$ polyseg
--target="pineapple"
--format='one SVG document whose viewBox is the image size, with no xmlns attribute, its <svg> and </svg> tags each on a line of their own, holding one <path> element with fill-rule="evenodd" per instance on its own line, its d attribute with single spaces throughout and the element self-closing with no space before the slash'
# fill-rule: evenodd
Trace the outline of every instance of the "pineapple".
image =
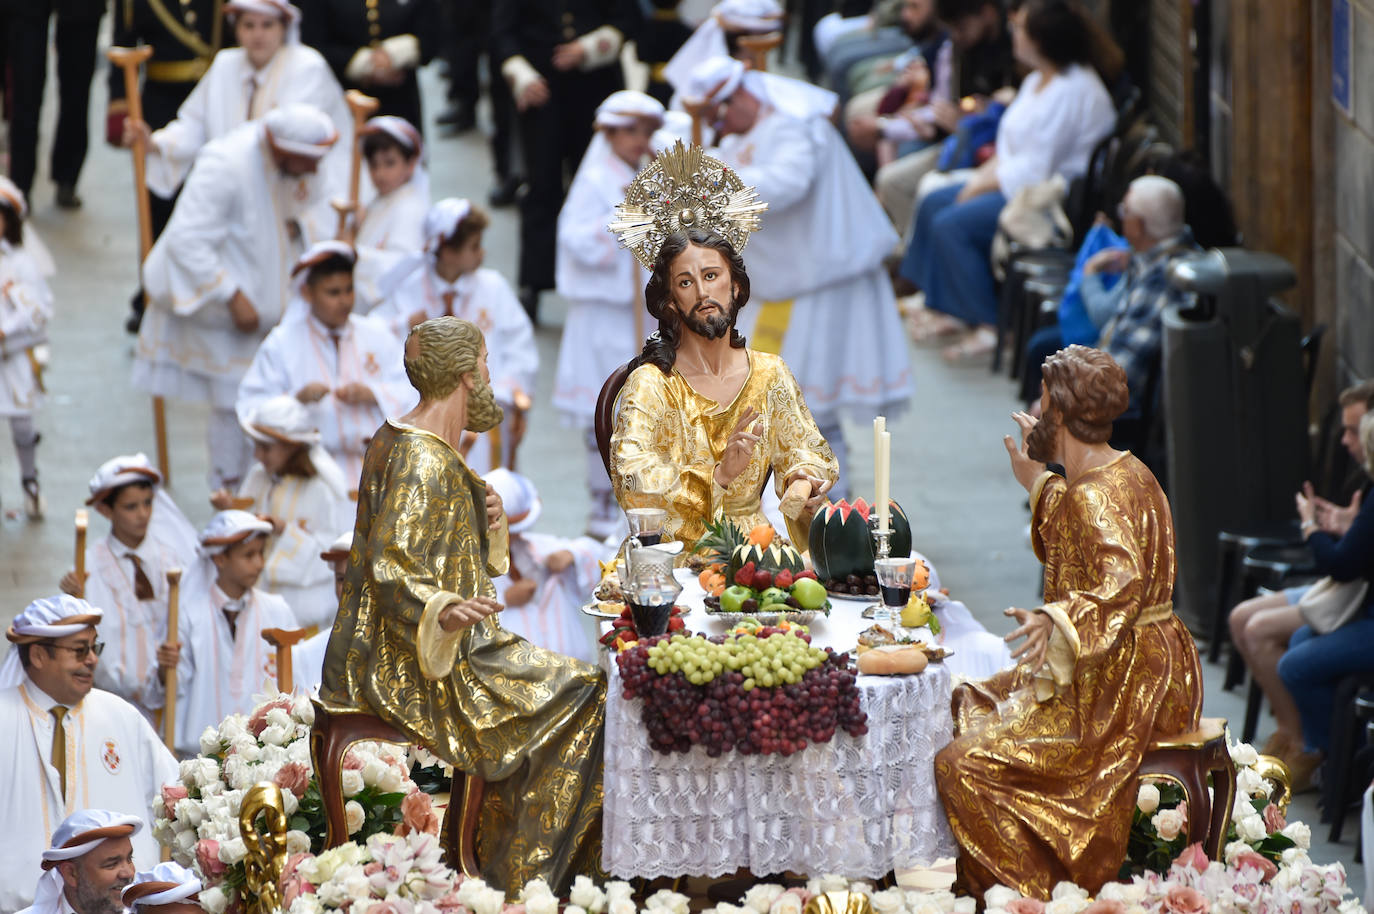
<svg viewBox="0 0 1374 914">
<path fill-rule="evenodd" d="M 698 541 L 694 551 L 703 557 L 706 564 L 718 564 L 723 568 L 728 565 L 736 547 L 747 543 L 747 534 L 741 527 L 726 517 L 721 517 L 707 524 L 706 532 Z"/>
</svg>

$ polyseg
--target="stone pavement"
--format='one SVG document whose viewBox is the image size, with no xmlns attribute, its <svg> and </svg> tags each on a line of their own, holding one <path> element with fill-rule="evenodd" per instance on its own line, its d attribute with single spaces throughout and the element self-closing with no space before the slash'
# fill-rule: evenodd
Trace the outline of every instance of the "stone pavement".
<svg viewBox="0 0 1374 914">
<path fill-rule="evenodd" d="M 136 280 L 137 237 L 128 154 L 103 145 L 104 82 L 98 79 L 92 103 L 92 146 L 80 187 L 86 206 L 78 211 L 57 210 L 45 172 L 35 183 L 32 223 L 53 251 L 60 271 L 53 284 L 58 315 L 53 333 L 48 405 L 38 418 L 43 435 L 38 461 L 49 515 L 37 523 L 23 520 L 17 469 L 8 443 L 0 446 L 0 624 L 6 624 L 29 600 L 55 591 L 57 581 L 73 560 L 72 512 L 84 502 L 87 481 L 97 465 L 115 454 L 154 450 L 149 400 L 128 385 L 133 340 L 121 329 Z M 912 348 L 917 393 L 905 415 L 888 418 L 893 437 L 892 492 L 912 517 L 915 544 L 937 564 L 943 581 L 996 634 L 1009 631 L 1002 609 L 1037 603 L 1038 566 L 1028 547 L 1025 495 L 1010 474 L 1000 437 L 1015 428 L 1008 415 L 1016 406 L 1012 384 L 982 367 L 947 366 L 932 349 Z M 540 530 L 567 535 L 580 533 L 588 505 L 583 486 L 584 458 L 580 434 L 561 425 L 549 402 L 565 305 L 551 294 L 544 300 L 537 337 L 541 360 L 540 383 L 529 435 L 520 452 L 520 468 L 536 482 L 546 503 Z M 197 526 L 209 519 L 203 407 L 169 402 L 174 497 Z M 490 159 L 480 131 L 442 140 L 431 127 L 430 166 L 435 196 L 466 196 L 484 205 L 490 182 Z M 487 265 L 513 277 L 516 259 L 517 217 L 513 208 L 495 211 L 485 238 Z M 847 426 L 854 493 L 872 498 L 872 426 L 867 421 Z M 1220 692 L 1221 669 L 1207 665 L 1205 714 L 1241 723 L 1244 696 Z M 1313 844 L 1314 860 L 1345 860 L 1353 884 L 1363 879 L 1360 868 L 1352 865 L 1357 825 L 1352 817 L 1342 845 Z M 1296 801 L 1293 814 L 1312 825 L 1315 839 L 1325 837 L 1310 794 Z M 424 75 L 432 114 L 441 97 L 434 73 Z M 42 145 L 51 140 L 52 98 L 46 107 Z M 92 536 L 105 535 L 105 523 L 92 512 Z M 1272 726 L 1264 721 L 1261 740 Z"/>
</svg>

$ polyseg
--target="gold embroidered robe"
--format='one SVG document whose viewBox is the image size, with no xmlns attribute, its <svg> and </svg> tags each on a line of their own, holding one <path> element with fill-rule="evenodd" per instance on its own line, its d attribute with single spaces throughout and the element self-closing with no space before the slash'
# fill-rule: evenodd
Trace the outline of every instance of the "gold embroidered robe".
<svg viewBox="0 0 1374 914">
<path fill-rule="evenodd" d="M 477 829 L 476 856 L 487 881 L 514 892 L 535 876 L 543 876 L 557 892 L 564 892 L 575 874 L 599 872 L 601 827 L 605 678 L 598 668 L 535 646 L 501 627 L 494 616 L 447 636 L 437 628 L 436 617 L 447 604 L 479 594 L 495 596 L 491 576 L 507 571 L 507 527 L 488 534 L 485 510 L 485 484 L 441 438 L 421 430 L 388 422 L 375 435 L 364 458 L 354 542 L 338 613 L 325 658 L 321 696 L 327 702 L 369 709 L 451 764 L 488 782 Z"/>
<path fill-rule="evenodd" d="M 724 406 L 695 391 L 675 367 L 669 376 L 653 365 L 641 365 L 629 375 L 619 396 L 616 424 L 611 443 L 611 479 L 621 508 L 658 507 L 668 510 L 665 538 L 682 540 L 690 552 L 710 521 L 724 514 L 746 529 L 767 522 L 759 501 L 771 470 L 777 492 L 781 494 L 789 477 L 802 473 L 833 482 L 838 478 L 838 465 L 830 447 L 820 433 L 791 372 L 778 355 L 749 350 L 749 375 L 733 402 Z M 714 481 L 713 471 L 742 413 L 751 406 L 761 415 L 762 440 L 745 470 L 724 490 Z M 808 527 L 788 521 L 789 537 L 804 550 Z"/>
<path fill-rule="evenodd" d="M 1045 611 L 1054 622 L 1046 665 L 1033 677 L 1022 665 L 979 683 L 964 683 L 954 690 L 955 739 L 936 755 L 936 777 L 945 810 L 960 847 L 959 872 L 964 888 L 979 894 L 997 882 L 1046 901 L 1059 880 L 1075 881 L 1093 893 L 1116 875 L 1124 858 L 1137 790 L 1137 770 L 1147 742 L 1155 735 L 1176 735 L 1197 727 L 1202 701 L 1200 666 L 1193 638 L 1171 609 L 1175 570 L 1174 539 L 1168 502 L 1150 471 L 1129 452 L 1067 485 L 1063 477 L 1044 474 L 1032 490 L 1032 541 L 1037 556 L 1045 563 Z"/>
</svg>

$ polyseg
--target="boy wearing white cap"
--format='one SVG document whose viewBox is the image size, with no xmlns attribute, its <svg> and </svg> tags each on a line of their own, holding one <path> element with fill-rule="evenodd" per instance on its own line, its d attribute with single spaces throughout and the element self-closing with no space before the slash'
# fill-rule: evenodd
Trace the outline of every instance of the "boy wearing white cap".
<svg viewBox="0 0 1374 914">
<path fill-rule="evenodd" d="M 301 626 L 331 627 L 337 606 L 332 573 L 320 563 L 316 555 L 334 540 L 334 532 L 352 521 L 354 510 L 342 470 L 319 442 L 321 437 L 303 404 L 294 396 L 285 394 L 260 401 L 244 422 L 243 429 L 253 443 L 255 462 L 236 497 L 222 490 L 210 498 L 216 509 L 245 508 L 273 525 L 266 554 L 261 588 L 284 598 Z"/>
<path fill-rule="evenodd" d="M 163 861 L 148 870 L 138 872 L 131 883 L 122 891 L 122 904 L 133 914 L 195 914 L 204 910 L 200 897 L 203 887 L 201 879 L 191 870 L 173 861 Z"/>
<path fill-rule="evenodd" d="M 450 315 L 477 324 L 486 342 L 492 390 L 506 415 L 497 435 L 488 434 L 469 444 L 466 462 L 478 474 L 496 466 L 509 466 L 523 433 L 540 362 L 531 322 L 503 275 L 485 266 L 482 238 L 489 221 L 485 211 L 462 198 L 446 198 L 432 205 L 425 219 L 425 252 L 406 259 L 384 282 L 385 302 L 373 313 L 387 322 L 399 339 L 404 340 L 415 325 L 429 319 Z"/>
<path fill-rule="evenodd" d="M 236 403 L 240 423 L 249 424 L 255 410 L 267 399 L 284 394 L 293 396 L 307 407 L 311 424 L 320 431 L 322 444 L 342 471 L 347 490 L 356 489 L 363 453 L 374 432 L 387 418 L 402 415 L 418 401 L 405 373 L 402 345 L 376 316 L 354 314 L 353 268 L 357 258 L 352 248 L 342 242 L 330 241 L 315 245 L 296 262 L 292 272 L 301 299 L 294 303 L 280 325 L 271 331 L 258 349 L 239 386 Z"/>
<path fill-rule="evenodd" d="M 211 461 L 210 488 L 235 487 L 248 467 L 248 454 L 234 409 L 239 384 L 265 334 L 277 323 L 285 307 L 292 263 L 314 240 L 332 235 L 334 219 L 327 200 L 344 194 L 315 170 L 339 136 L 326 114 L 307 104 L 294 104 L 272 110 L 262 122 L 246 124 L 204 147 L 183 189 L 168 226 L 144 262 L 143 277 L 150 304 L 140 331 L 133 372 L 134 386 L 157 395 L 210 403 L 212 409 L 207 438 Z"/>
<path fill-rule="evenodd" d="M 33 902 L 34 877 L 50 838 L 65 818 L 97 802 L 106 809 L 148 822 L 151 803 L 164 783 L 178 779 L 178 765 L 141 713 L 124 699 L 92 686 L 102 646 L 95 631 L 101 617 L 100 609 L 67 594 L 36 600 L 17 616 L 5 635 L 12 646 L 0 668 L 0 771 L 5 772 L 6 789 L 0 792 L 0 816 L 6 827 L 6 853 L 0 855 L 0 910 L 15 911 Z M 156 844 L 145 829 L 132 837 L 136 859 L 146 864 L 157 860 Z M 71 834 L 54 843 L 65 844 Z"/>
<path fill-rule="evenodd" d="M 595 624 L 579 610 L 599 581 L 599 561 L 609 552 L 600 542 L 586 537 L 571 539 L 531 532 L 542 511 L 542 503 L 530 479 L 501 467 L 483 477 L 502 499 L 509 523 L 510 566 L 507 574 L 493 579 L 497 601 L 505 605 L 499 617 L 500 625 L 539 646 L 593 664 L 597 662 Z"/>
<path fill-rule="evenodd" d="M 59 582 L 63 592 L 82 597 L 105 612 L 101 635 L 107 647 L 95 672 L 95 685 L 120 696 L 141 709 L 151 721 L 151 709 L 161 706 L 161 684 L 157 680 L 156 650 L 166 637 L 168 583 L 165 572 L 174 567 L 192 573 L 196 552 L 195 531 L 171 499 L 160 487 L 161 476 L 142 453 L 114 458 L 99 467 L 89 483 L 90 496 L 85 503 L 110 522 L 110 534 L 90 542 L 85 552 L 86 579 L 78 581 L 75 570 L 68 571 Z"/>
<path fill-rule="evenodd" d="M 344 141 L 327 166 L 342 181 L 347 175 L 353 121 L 340 86 L 322 55 L 299 41 L 300 9 L 285 0 L 231 0 L 223 8 L 233 28 L 237 46 L 221 49 L 169 124 L 150 134 L 145 122 L 126 119 L 122 144 L 130 147 L 139 132 L 147 138 L 148 187 L 163 198 L 171 198 L 187 177 L 196 158 L 206 144 L 229 133 L 246 122 L 258 120 L 277 107 L 295 103 L 308 103 L 328 114 Z"/>
<path fill-rule="evenodd" d="M 569 301 L 554 384 L 553 403 L 566 421 L 582 430 L 587 454 L 587 482 L 592 504 L 586 528 L 589 535 L 602 538 L 614 533 L 623 516 L 616 503 L 592 430 L 596 403 L 602 385 L 614 370 L 640 352 L 646 332 L 643 292 L 647 277 L 630 250 L 621 247 L 605 227 L 615 219 L 615 210 L 648 155 L 654 131 L 664 122 L 664 106 L 652 97 L 629 89 L 611 94 L 596 110 L 596 134 L 582 159 L 558 219 L 556 279 L 558 293 Z"/>
<path fill-rule="evenodd" d="M 359 217 L 354 241 L 358 254 L 355 276 L 356 309 L 364 314 L 381 303 L 381 279 L 406 256 L 424 249 L 424 220 L 430 205 L 429 178 L 423 162 L 424 145 L 420 133 L 411 123 L 400 117 L 385 115 L 370 119 L 359 132 L 363 155 L 377 196 L 367 203 Z"/>
<path fill-rule="evenodd" d="M 20 914 L 118 914 L 123 907 L 122 893 L 136 876 L 132 837 L 143 830 L 143 819 L 99 809 L 85 809 L 74 813 L 65 819 L 53 834 L 51 847 L 42 853 L 41 875 L 35 888 L 33 904 Z"/>
</svg>

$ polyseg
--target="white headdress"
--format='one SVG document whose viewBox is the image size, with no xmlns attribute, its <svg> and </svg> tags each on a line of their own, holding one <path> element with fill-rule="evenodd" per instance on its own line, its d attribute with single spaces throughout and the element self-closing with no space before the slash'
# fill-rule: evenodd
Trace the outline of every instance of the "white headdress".
<svg viewBox="0 0 1374 914">
<path fill-rule="evenodd" d="M 251 439 L 263 443 L 278 442 L 308 446 L 310 461 L 321 478 L 340 499 L 347 496 L 347 485 L 343 471 L 321 443 L 321 436 L 306 406 L 292 395 L 284 394 L 261 401 L 241 423 L 242 428 Z"/>
<path fill-rule="evenodd" d="M 838 102 L 838 96 L 833 92 L 796 79 L 749 69 L 739 60 L 728 57 L 715 57 L 703 61 L 694 67 L 682 91 L 684 97 L 694 102 L 719 104 L 731 96 L 741 87 L 758 99 L 784 115 L 800 119 L 831 116 Z"/>
<path fill-rule="evenodd" d="M 722 0 L 667 63 L 663 70 L 664 79 L 681 92 L 694 67 L 702 61 L 717 56 L 729 56 L 726 33 L 764 34 L 781 30 L 784 26 L 784 9 L 774 0 Z"/>
<path fill-rule="evenodd" d="M 274 108 L 263 117 L 264 130 L 271 145 L 280 151 L 312 158 L 321 158 L 327 154 L 339 138 L 333 122 L 321 109 L 309 103 L 297 102 Z"/>
<path fill-rule="evenodd" d="M 507 516 L 510 534 L 520 533 L 533 527 L 542 513 L 542 502 L 532 481 L 522 475 L 504 468 L 498 468 L 487 473 L 484 477 L 501 499 Z"/>
<path fill-rule="evenodd" d="M 146 483 L 156 488 L 162 483 L 162 476 L 143 453 L 115 457 L 101 465 L 88 483 L 89 496 L 85 504 L 93 505 L 107 497 L 113 490 L 135 483 Z"/>
<path fill-rule="evenodd" d="M 0 689 L 12 687 L 24 681 L 23 667 L 19 655 L 19 645 L 55 640 L 80 633 L 100 623 L 103 612 L 84 600 L 65 593 L 34 600 L 13 620 L 6 633 L 6 638 L 12 645 L 0 667 Z"/>
<path fill-rule="evenodd" d="M 132 910 L 139 906 L 156 906 L 195 899 L 203 887 L 200 878 L 192 871 L 172 861 L 158 863 L 152 870 L 138 872 L 133 882 L 123 890 L 122 899 L 124 906 Z"/>
<path fill-rule="evenodd" d="M 221 554 L 230 547 L 255 535 L 270 535 L 273 530 L 272 524 L 242 510 L 232 509 L 218 512 L 200 533 L 199 541 L 202 553 L 207 557 Z"/>
<path fill-rule="evenodd" d="M 430 261 L 442 243 L 453 236 L 473 211 L 471 203 L 465 198 L 449 197 L 435 202 L 426 213 L 423 225 L 425 244 L 424 249 L 404 256 L 382 276 L 379 286 L 383 299 L 389 298 L 410 275 Z"/>
<path fill-rule="evenodd" d="M 254 13 L 266 16 L 280 16 L 284 21 L 286 34 L 285 43 L 296 44 L 300 42 L 300 22 L 302 14 L 299 8 L 284 0 L 231 0 L 223 6 L 223 11 L 227 16 L 242 13 Z"/>
<path fill-rule="evenodd" d="M 417 155 L 422 155 L 424 148 L 422 137 L 418 130 L 406 119 L 393 115 L 381 115 L 370 118 L 359 131 L 359 136 L 384 133 L 392 137 L 401 145 Z"/>
<path fill-rule="evenodd" d="M 641 119 L 652 120 L 661 126 L 665 115 L 665 109 L 661 102 L 642 92 L 627 89 L 614 92 L 601 103 L 596 110 L 594 122 L 596 127 L 622 127 L 629 126 Z"/>
<path fill-rule="evenodd" d="M 37 883 L 32 911 L 36 914 L 48 914 L 60 911 L 65 882 L 56 865 L 63 861 L 76 859 L 93 851 L 106 840 L 131 836 L 141 830 L 144 824 L 142 818 L 99 809 L 87 809 L 74 812 L 63 821 L 52 835 L 51 847 L 41 854 L 43 874 Z"/>
</svg>

